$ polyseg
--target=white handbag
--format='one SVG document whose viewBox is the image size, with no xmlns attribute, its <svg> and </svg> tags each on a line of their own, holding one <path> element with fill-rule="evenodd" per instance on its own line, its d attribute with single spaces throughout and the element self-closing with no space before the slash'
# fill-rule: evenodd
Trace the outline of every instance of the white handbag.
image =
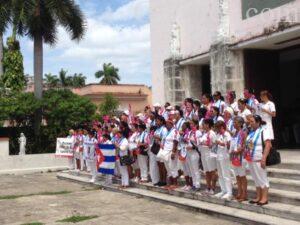
<svg viewBox="0 0 300 225">
<path fill-rule="evenodd" d="M 157 159 L 164 161 L 168 161 L 172 152 L 171 151 L 167 151 L 161 148 L 158 153 L 156 157 L 157 157 Z"/>
</svg>

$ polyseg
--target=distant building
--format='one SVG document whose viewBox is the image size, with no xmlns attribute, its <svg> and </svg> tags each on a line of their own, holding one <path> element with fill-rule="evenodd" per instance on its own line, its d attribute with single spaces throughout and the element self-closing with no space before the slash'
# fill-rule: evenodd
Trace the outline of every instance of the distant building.
<svg viewBox="0 0 300 225">
<path fill-rule="evenodd" d="M 278 111 L 278 116 L 276 120 L 277 131 L 281 133 L 276 135 L 281 138 L 281 142 L 287 145 L 294 143 L 300 146 L 300 62 L 300 0 L 183 0 L 150 0 L 150 18 L 151 38 L 153 101 L 163 103 L 167 101 L 177 105 L 187 97 L 200 97 L 202 93 L 210 93 L 218 90 L 224 94 L 229 90 L 235 90 L 239 99 L 242 94 L 244 88 L 253 88 L 257 95 L 261 89 L 268 89 L 273 95 Z"/>
<path fill-rule="evenodd" d="M 130 103 L 133 112 L 143 112 L 145 105 L 152 105 L 152 91 L 148 86 L 135 84 L 127 84 L 109 85 L 89 84 L 84 87 L 71 90 L 76 94 L 87 97 L 95 104 L 99 105 L 103 100 L 105 94 L 110 93 L 120 102 L 119 109 L 124 110 L 128 109 Z"/>
</svg>

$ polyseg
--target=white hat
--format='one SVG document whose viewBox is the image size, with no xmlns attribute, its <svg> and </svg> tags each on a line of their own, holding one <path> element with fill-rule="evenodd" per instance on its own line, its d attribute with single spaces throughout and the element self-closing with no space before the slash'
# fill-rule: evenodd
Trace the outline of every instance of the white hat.
<svg viewBox="0 0 300 225">
<path fill-rule="evenodd" d="M 160 107 L 162 106 L 158 103 L 156 103 L 152 106 L 156 107 Z"/>
<path fill-rule="evenodd" d="M 171 110 L 169 114 L 171 115 L 175 115 L 176 113 L 176 111 L 175 110 Z"/>
<path fill-rule="evenodd" d="M 227 111 L 232 117 L 234 114 L 234 112 L 232 108 L 230 107 L 226 107 L 224 111 Z"/>
<path fill-rule="evenodd" d="M 129 116 L 129 110 L 125 110 L 123 113 L 128 116 Z"/>
<path fill-rule="evenodd" d="M 169 106 L 165 109 L 168 110 L 173 110 L 173 107 L 171 106 Z"/>
</svg>

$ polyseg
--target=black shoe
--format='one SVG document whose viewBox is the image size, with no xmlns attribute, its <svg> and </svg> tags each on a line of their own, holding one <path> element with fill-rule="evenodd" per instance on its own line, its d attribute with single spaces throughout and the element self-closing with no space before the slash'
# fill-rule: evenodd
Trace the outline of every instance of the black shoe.
<svg viewBox="0 0 300 225">
<path fill-rule="evenodd" d="M 159 182 L 158 186 L 160 187 L 165 186 L 168 184 L 165 182 Z"/>
<path fill-rule="evenodd" d="M 258 202 L 257 205 L 260 206 L 267 205 L 268 203 L 268 201 L 264 203 Z"/>
<path fill-rule="evenodd" d="M 160 186 L 161 182 L 156 182 L 158 183 L 152 184 L 155 186 Z"/>
<path fill-rule="evenodd" d="M 249 203 L 252 204 L 257 204 L 258 202 L 259 201 L 250 200 Z"/>
</svg>

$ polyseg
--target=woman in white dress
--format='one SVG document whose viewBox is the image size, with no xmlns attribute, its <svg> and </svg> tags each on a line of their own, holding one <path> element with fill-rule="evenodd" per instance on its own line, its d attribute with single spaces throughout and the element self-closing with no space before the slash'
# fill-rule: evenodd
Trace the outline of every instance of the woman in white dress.
<svg viewBox="0 0 300 225">
<path fill-rule="evenodd" d="M 271 141 L 271 137 L 269 136 L 270 132 L 263 128 L 264 122 L 260 116 L 258 115 L 250 117 L 250 124 L 252 131 L 248 136 L 246 140 L 246 158 L 248 162 L 251 175 L 255 183 L 256 189 L 256 194 L 257 194 L 256 198 L 250 201 L 249 203 L 254 204 L 261 206 L 268 204 L 268 196 L 269 182 L 267 177 L 266 162 L 267 157 L 270 151 L 272 146 Z"/>
<path fill-rule="evenodd" d="M 271 101 L 269 100 L 273 98 L 272 97 L 271 95 L 268 91 L 264 90 L 266 91 L 261 91 L 260 96 L 262 102 L 258 105 L 258 115 L 260 115 L 262 119 L 262 120 L 266 122 L 266 124 L 264 127 L 271 141 L 274 140 L 274 134 L 272 122 L 272 119 L 276 117 L 276 109 L 275 104 Z"/>
<path fill-rule="evenodd" d="M 89 131 L 87 136 L 84 140 L 83 146 L 84 146 L 85 157 L 87 165 L 91 173 L 92 177 L 93 178 L 89 181 L 93 183 L 94 183 L 96 179 L 97 175 L 97 169 L 96 146 L 98 142 L 96 138 L 94 138 L 94 133 L 91 131 Z"/>
</svg>

